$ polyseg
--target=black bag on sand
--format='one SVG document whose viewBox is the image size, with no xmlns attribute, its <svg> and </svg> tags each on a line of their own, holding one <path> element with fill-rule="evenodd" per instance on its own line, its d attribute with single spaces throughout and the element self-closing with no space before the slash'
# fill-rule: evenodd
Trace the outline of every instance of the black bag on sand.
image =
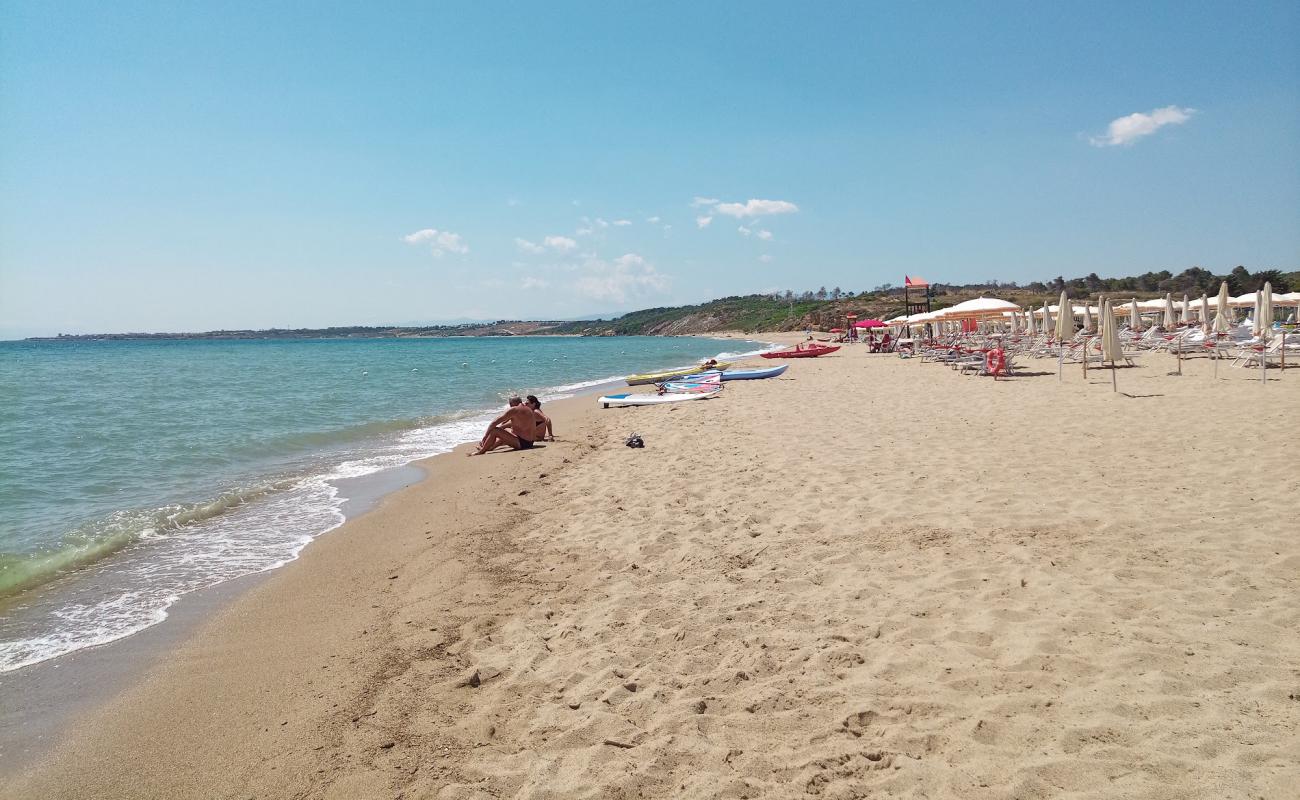
<svg viewBox="0 0 1300 800">
<path fill-rule="evenodd" d="M 625 446 L 632 448 L 644 448 L 645 444 L 640 435 L 636 433 L 632 433 L 625 441 Z"/>
</svg>

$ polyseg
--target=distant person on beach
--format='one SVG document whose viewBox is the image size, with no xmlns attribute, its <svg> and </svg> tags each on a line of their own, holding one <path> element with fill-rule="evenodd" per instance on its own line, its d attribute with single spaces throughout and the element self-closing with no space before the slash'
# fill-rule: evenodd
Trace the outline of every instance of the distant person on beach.
<svg viewBox="0 0 1300 800">
<path fill-rule="evenodd" d="M 490 424 L 477 450 L 466 455 L 472 456 L 484 454 L 505 444 L 515 450 L 524 450 L 533 448 L 538 428 L 537 413 L 520 398 L 516 396 L 509 399 L 509 408 Z"/>
<path fill-rule="evenodd" d="M 701 365 L 706 370 L 710 370 L 716 368 L 718 363 L 716 359 L 710 358 Z"/>
<path fill-rule="evenodd" d="M 533 411 L 535 415 L 537 424 L 536 431 L 536 440 L 541 441 L 554 441 L 554 437 L 551 419 L 541 411 L 541 402 L 535 395 L 528 395 L 526 399 L 527 404 Z"/>
</svg>

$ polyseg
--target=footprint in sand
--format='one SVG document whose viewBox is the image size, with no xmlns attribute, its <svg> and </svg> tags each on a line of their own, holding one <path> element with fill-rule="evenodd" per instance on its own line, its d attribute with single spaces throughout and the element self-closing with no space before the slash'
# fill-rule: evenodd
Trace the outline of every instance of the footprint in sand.
<svg viewBox="0 0 1300 800">
<path fill-rule="evenodd" d="M 865 710 L 849 715 L 842 723 L 843 729 L 855 737 L 862 737 L 881 715 L 871 710 Z"/>
</svg>

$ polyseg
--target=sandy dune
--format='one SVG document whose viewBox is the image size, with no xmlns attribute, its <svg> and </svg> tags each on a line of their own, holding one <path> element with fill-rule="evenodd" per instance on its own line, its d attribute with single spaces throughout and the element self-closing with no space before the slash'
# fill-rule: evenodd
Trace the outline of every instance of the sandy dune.
<svg viewBox="0 0 1300 800">
<path fill-rule="evenodd" d="M 52 760 L 16 786 L 14 796 L 536 798 L 617 797 L 1292 798 L 1300 781 L 1300 548 L 1296 533 L 1295 445 L 1300 428 L 1300 369 L 1262 388 L 1253 373 L 1189 360 L 1178 377 L 1168 356 L 1148 355 L 1118 376 L 1123 395 L 1111 393 L 1108 373 L 1029 376 L 1000 383 L 850 347 L 831 357 L 794 363 L 783 379 L 729 385 L 722 398 L 670 407 L 600 410 L 583 398 L 559 414 L 560 442 L 534 453 L 434 459 L 431 477 L 311 547 L 306 556 L 224 612 L 135 688 L 86 721 Z M 647 441 L 643 451 L 620 444 L 634 430 Z"/>
</svg>

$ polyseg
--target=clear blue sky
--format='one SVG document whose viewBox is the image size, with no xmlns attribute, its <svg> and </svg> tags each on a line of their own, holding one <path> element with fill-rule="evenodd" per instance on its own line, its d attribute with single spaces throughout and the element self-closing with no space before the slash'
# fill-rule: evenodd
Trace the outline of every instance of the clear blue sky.
<svg viewBox="0 0 1300 800">
<path fill-rule="evenodd" d="M 649 3 L 60 3 L 10 1 L 0 32 L 0 338 L 47 333 L 392 323 L 467 317 L 570 317 L 786 287 L 864 289 L 917 273 L 935 281 L 1028 280 L 1204 266 L 1296 269 L 1300 256 L 1300 5 L 1296 3 Z"/>
</svg>

